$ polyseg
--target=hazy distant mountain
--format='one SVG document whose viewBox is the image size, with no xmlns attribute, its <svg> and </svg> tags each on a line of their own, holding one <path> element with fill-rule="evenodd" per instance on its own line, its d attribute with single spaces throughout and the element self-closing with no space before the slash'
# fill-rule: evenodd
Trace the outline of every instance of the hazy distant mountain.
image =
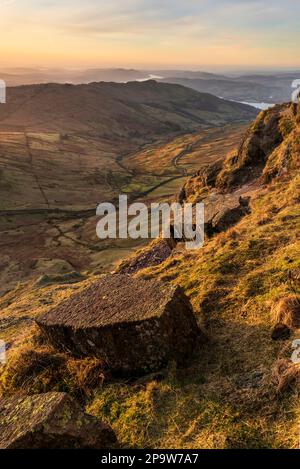
<svg viewBox="0 0 300 469">
<path fill-rule="evenodd" d="M 226 77 L 222 75 L 204 74 L 200 73 L 193 76 L 192 72 L 174 74 L 164 75 L 163 81 L 170 83 L 177 83 L 191 88 L 201 92 L 207 92 L 224 98 L 238 101 L 251 102 L 281 103 L 291 101 L 292 83 L 295 79 L 300 78 L 300 72 L 296 72 L 286 73 L 288 74 L 260 75 L 259 74 L 234 77 Z"/>
<path fill-rule="evenodd" d="M 229 76 L 201 71 L 175 70 L 143 70 L 116 68 L 103 69 L 99 68 L 82 70 L 76 69 L 63 69 L 3 68 L 0 72 L 0 78 L 5 80 L 8 86 L 14 86 L 44 83 L 60 83 L 87 84 L 93 82 L 108 82 L 125 83 L 131 81 L 145 81 L 152 78 L 170 83 L 180 84 L 202 92 L 207 92 L 226 99 L 250 102 L 281 103 L 291 100 L 291 85 L 294 79 L 300 78 L 300 72 L 296 71 L 285 73 L 261 74 L 253 74 Z"/>
<path fill-rule="evenodd" d="M 192 131 L 203 127 L 250 120 L 256 115 L 255 108 L 223 100 L 208 94 L 202 94 L 180 85 L 161 83 L 152 80 L 144 82 L 131 82 L 126 84 L 108 83 L 93 83 L 86 85 L 43 84 L 8 88 L 7 95 L 7 104 L 0 107 L 0 130 L 55 131 L 78 131 L 93 132 L 100 136 L 109 138 L 120 137 L 144 138 L 167 133 Z"/>
<path fill-rule="evenodd" d="M 34 84 L 54 82 L 55 83 L 71 83 L 76 84 L 87 83 L 95 81 L 120 82 L 124 82 L 145 79 L 150 76 L 147 72 L 140 71 L 132 69 L 124 69 L 120 68 L 104 69 L 70 70 L 64 69 L 41 69 L 19 68 L 0 69 L 0 78 L 6 81 L 8 86 L 17 86 L 27 84 Z"/>
<path fill-rule="evenodd" d="M 233 79 L 194 79 L 171 77 L 163 80 L 163 82 L 180 84 L 198 91 L 212 94 L 230 100 L 252 102 L 268 102 L 273 103 L 284 100 L 284 95 L 282 89 L 279 87 L 271 86 L 267 86 L 267 84 L 262 84 Z"/>
<path fill-rule="evenodd" d="M 199 71 L 177 70 L 172 70 L 168 69 L 170 70 L 157 70 L 152 72 L 159 76 L 162 76 L 163 78 L 168 77 L 184 78 L 189 79 L 222 79 L 226 80 L 229 78 L 226 76 L 221 74 L 217 74 L 203 71 Z"/>
</svg>

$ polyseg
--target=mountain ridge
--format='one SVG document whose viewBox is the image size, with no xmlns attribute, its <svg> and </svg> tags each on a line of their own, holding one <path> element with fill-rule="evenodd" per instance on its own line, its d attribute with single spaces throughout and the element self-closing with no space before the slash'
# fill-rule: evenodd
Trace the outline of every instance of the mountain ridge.
<svg viewBox="0 0 300 469">
<path fill-rule="evenodd" d="M 147 133 L 160 135 L 167 132 L 185 132 L 192 131 L 202 126 L 222 125 L 231 122 L 248 121 L 256 115 L 255 109 L 244 105 L 223 100 L 208 94 L 202 94 L 180 85 L 162 84 L 152 80 L 142 82 L 130 82 L 125 84 L 109 82 L 91 83 L 86 85 L 54 84 L 26 85 L 7 89 L 7 103 L 0 107 L 0 131 L 5 130 L 22 128 L 28 131 L 61 131 L 87 131 L 96 132 L 104 137 L 113 134 L 118 137 L 144 137 Z"/>
</svg>

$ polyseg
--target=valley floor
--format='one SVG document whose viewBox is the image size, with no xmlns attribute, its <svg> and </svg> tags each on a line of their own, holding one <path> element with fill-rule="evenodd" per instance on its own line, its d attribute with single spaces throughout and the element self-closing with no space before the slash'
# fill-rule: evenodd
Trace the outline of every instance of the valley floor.
<svg viewBox="0 0 300 469">
<path fill-rule="evenodd" d="M 45 364 L 50 357 L 55 361 L 51 351 L 41 345 L 40 353 L 32 337 L 36 334 L 32 319 L 99 278 L 104 269 L 95 268 L 101 261 L 101 251 L 95 254 L 93 270 L 84 263 L 87 238 L 82 235 L 82 227 L 76 228 L 73 221 L 59 220 L 59 227 L 54 226 L 53 220 L 43 220 L 43 226 L 47 227 L 47 242 L 41 234 L 37 239 L 41 240 L 40 251 L 31 251 L 30 255 L 36 263 L 28 266 L 28 277 L 21 279 L 0 297 L 0 336 L 10 344 L 10 366 L 1 374 L 1 391 L 8 395 L 21 390 L 27 393 L 63 390 L 80 399 L 88 412 L 101 418 L 113 426 L 122 447 L 149 448 L 296 448 L 299 444 L 300 409 L 298 400 L 297 373 L 282 382 L 282 371 L 291 355 L 291 341 L 299 336 L 299 329 L 293 330 L 290 339 L 278 342 L 271 339 L 271 330 L 275 320 L 272 307 L 282 297 L 294 293 L 289 272 L 300 267 L 299 173 L 295 170 L 280 176 L 268 185 L 259 184 L 251 199 L 251 212 L 226 231 L 206 240 L 204 247 L 196 251 L 187 251 L 179 245 L 170 258 L 158 266 L 142 270 L 137 274 L 145 279 L 156 278 L 180 284 L 192 302 L 199 324 L 205 331 L 208 339 L 182 369 L 172 363 L 160 372 L 132 380 L 107 380 L 95 391 L 85 387 L 85 377 L 81 374 L 60 377 L 58 370 Z M 174 166 L 181 171 L 193 172 L 200 160 L 206 163 L 211 151 L 212 158 L 217 159 L 225 149 L 221 134 L 212 144 L 208 133 L 204 136 L 188 136 L 188 142 L 180 137 L 176 144 L 180 157 L 168 148 L 165 153 L 172 156 L 166 163 L 166 167 Z M 20 269 L 20 253 L 25 251 L 18 247 L 24 237 L 24 225 L 30 226 L 27 220 L 19 220 L 19 228 L 8 230 L 8 223 L 14 223 L 17 218 L 6 216 L 2 222 L 2 232 L 8 232 L 3 245 L 11 263 L 14 258 L 15 272 L 4 271 L 11 281 Z M 153 167 L 152 155 L 164 162 L 164 148 L 143 150 L 143 158 L 137 153 L 121 161 L 127 169 L 138 168 L 140 159 L 144 162 L 143 172 Z M 54 248 L 58 254 L 62 246 L 74 259 L 64 254 L 58 256 L 78 269 L 80 274 L 67 277 L 64 264 L 54 265 L 37 259 L 50 257 L 49 247 L 53 240 L 62 243 Z M 34 352 L 40 354 L 40 360 L 32 371 L 30 358 Z M 161 197 L 160 189 L 152 192 L 151 197 Z M 234 138 L 225 148 L 229 151 L 235 143 Z M 47 270 L 56 274 L 42 276 Z M 82 255 L 82 266 L 76 264 Z M 41 221 L 32 219 L 32 226 Z M 32 275 L 32 269 L 41 276 Z"/>
<path fill-rule="evenodd" d="M 96 236 L 96 208 L 98 203 L 116 200 L 121 192 L 128 194 L 129 200 L 137 200 L 148 204 L 152 202 L 173 199 L 188 176 L 201 167 L 217 159 L 223 158 L 226 153 L 236 147 L 244 130 L 245 125 L 235 125 L 222 128 L 214 128 L 178 137 L 170 141 L 144 145 L 140 151 L 127 149 L 127 153 L 121 156 L 121 145 L 117 154 L 110 143 L 87 136 L 74 135 L 19 133 L 0 132 L 0 250 L 0 292 L 4 293 L 14 287 L 18 282 L 47 273 L 52 274 L 63 274 L 67 270 L 104 272 L 113 269 L 115 264 L 144 242 L 140 240 L 110 240 L 100 241 Z M 50 266 L 47 260 L 55 259 L 54 265 Z"/>
</svg>

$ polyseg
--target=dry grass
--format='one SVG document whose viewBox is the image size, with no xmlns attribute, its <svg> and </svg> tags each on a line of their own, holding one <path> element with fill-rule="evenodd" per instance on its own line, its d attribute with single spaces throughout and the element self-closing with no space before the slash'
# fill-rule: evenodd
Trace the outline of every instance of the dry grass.
<svg viewBox="0 0 300 469">
<path fill-rule="evenodd" d="M 149 377 L 142 386 L 123 383 L 102 388 L 87 409 L 96 415 L 104 415 L 118 433 L 121 441 L 125 446 L 144 447 L 199 448 L 291 448 L 298 446 L 298 428 L 300 411 L 295 395 L 297 387 L 291 370 L 278 383 L 270 371 L 282 355 L 289 357 L 292 353 L 291 342 L 275 343 L 271 338 L 271 328 L 273 321 L 272 305 L 282 298 L 292 295 L 289 272 L 300 266 L 300 246 L 298 235 L 300 231 L 299 206 L 295 202 L 299 190 L 300 178 L 295 174 L 275 182 L 267 188 L 261 190 L 252 202 L 252 212 L 233 228 L 207 241 L 201 250 L 194 252 L 183 251 L 173 258 L 156 267 L 142 271 L 138 274 L 146 278 L 156 277 L 181 284 L 190 298 L 200 321 L 204 321 L 210 340 L 189 367 L 166 372 L 163 381 Z M 283 384 L 286 380 L 291 384 Z"/>
<path fill-rule="evenodd" d="M 279 359 L 274 365 L 273 372 L 272 376 L 277 387 L 277 393 L 284 393 L 288 391 L 292 391 L 298 393 L 300 389 L 300 366 L 297 364 L 293 364 L 290 360 L 284 359 Z"/>
<path fill-rule="evenodd" d="M 142 270 L 139 275 L 148 278 L 157 277 L 180 284 L 190 298 L 200 322 L 205 325 L 209 340 L 194 359 L 182 370 L 173 364 L 155 376 L 151 375 L 135 382 L 102 382 L 101 364 L 74 360 L 56 353 L 43 344 L 34 347 L 30 344 L 12 356 L 2 374 L 2 390 L 6 393 L 21 391 L 32 392 L 55 388 L 84 396 L 88 411 L 104 419 L 114 427 L 122 446 L 149 448 L 294 448 L 298 446 L 300 407 L 298 397 L 299 367 L 291 364 L 291 342 L 276 342 L 271 339 L 271 329 L 274 319 L 272 307 L 283 299 L 300 294 L 290 283 L 290 272 L 300 268 L 300 224 L 299 211 L 300 177 L 294 168 L 260 190 L 251 202 L 252 213 L 244 217 L 234 228 L 207 240 L 202 249 L 195 251 L 176 250 L 176 255 L 158 266 Z M 71 294 L 70 288 L 60 293 L 53 290 L 53 296 Z M 31 292 L 26 295 L 30 298 L 37 294 Z"/>
<path fill-rule="evenodd" d="M 0 377 L 0 393 L 3 397 L 19 393 L 28 395 L 53 391 L 68 392 L 74 397 L 82 401 L 89 397 L 93 396 L 94 390 L 101 388 L 106 378 L 106 371 L 102 361 L 92 357 L 76 359 L 64 353 L 59 353 L 46 343 L 40 335 L 34 335 L 29 338 L 28 343 L 21 343 L 13 352 L 10 356 L 8 362 L 3 368 Z"/>
<path fill-rule="evenodd" d="M 281 323 L 286 325 L 291 329 L 300 327 L 300 296 L 296 295 L 290 295 L 283 298 L 274 304 L 273 309 L 273 314 L 276 322 Z"/>
<path fill-rule="evenodd" d="M 298 385 L 298 368 L 289 367 L 274 373 L 278 359 L 289 358 L 292 352 L 289 342 L 274 343 L 271 338 L 271 328 L 273 321 L 272 305 L 292 294 L 289 272 L 300 267 L 299 214 L 297 200 L 300 178 L 295 175 L 275 182 L 260 192 L 252 202 L 252 212 L 233 228 L 207 241 L 202 249 L 194 252 L 182 250 L 173 258 L 154 268 L 144 270 L 139 274 L 147 278 L 154 276 L 181 284 L 190 298 L 200 321 L 204 323 L 210 339 L 195 358 L 183 369 L 177 369 L 174 364 L 156 376 L 151 375 L 137 382 L 104 382 L 101 364 L 91 360 L 77 360 L 57 353 L 44 344 L 22 345 L 11 357 L 1 376 L 1 389 L 4 394 L 19 392 L 41 392 L 52 389 L 67 391 L 87 404 L 88 411 L 103 418 L 113 426 L 122 445 L 126 447 L 189 448 L 297 448 L 300 417 L 300 407 L 297 399 Z"/>
</svg>

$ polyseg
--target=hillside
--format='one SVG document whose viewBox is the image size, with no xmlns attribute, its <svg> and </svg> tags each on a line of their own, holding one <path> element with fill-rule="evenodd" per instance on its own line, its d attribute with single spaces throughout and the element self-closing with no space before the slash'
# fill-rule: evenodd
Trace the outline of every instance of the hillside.
<svg viewBox="0 0 300 469">
<path fill-rule="evenodd" d="M 181 174 L 170 161 L 165 172 L 151 171 L 147 173 L 126 167 L 126 157 L 140 151 L 145 144 L 164 143 L 179 135 L 203 130 L 223 124 L 241 123 L 249 120 L 257 114 L 253 108 L 221 100 L 209 95 L 200 94 L 180 86 L 161 84 L 151 81 L 142 83 L 117 84 L 111 83 L 98 83 L 77 86 L 52 84 L 9 88 L 7 94 L 7 104 L 0 107 L 0 210 L 21 209 L 68 209 L 79 210 L 93 209 L 99 202 L 113 199 L 120 191 L 133 192 L 137 196 L 165 183 Z"/>
<path fill-rule="evenodd" d="M 155 70 L 142 70 L 115 68 L 107 69 L 87 69 L 77 70 L 61 69 L 3 68 L 0 72 L 0 77 L 5 80 L 8 86 L 14 86 L 44 83 L 62 83 L 82 84 L 94 82 L 110 82 L 125 83 L 131 81 L 145 81 L 152 78 L 164 82 L 182 85 L 204 93 L 209 93 L 227 99 L 241 102 L 260 103 L 283 103 L 290 100 L 292 82 L 300 76 L 299 71 L 295 70 L 288 72 L 279 71 L 243 73 L 211 73 L 203 71 L 197 71 L 169 69 Z"/>
<path fill-rule="evenodd" d="M 127 193 L 130 198 L 148 203 L 171 199 L 186 180 L 197 169 L 225 157 L 226 153 L 237 149 L 241 136 L 245 130 L 245 125 L 230 125 L 223 128 L 214 128 L 176 137 L 169 140 L 159 139 L 154 143 L 143 146 L 139 151 L 134 148 L 124 157 L 117 152 L 125 149 L 93 138 L 74 135 L 62 140 L 59 134 L 40 133 L 36 134 L 6 133 L 1 134 L 0 206 L 1 210 L 0 232 L 2 254 L 0 258 L 0 291 L 6 291 L 20 281 L 46 273 L 59 274 L 63 271 L 93 269 L 100 272 L 112 269 L 114 264 L 138 246 L 144 240 L 98 240 L 95 230 L 97 219 L 94 209 L 99 201 L 113 200 L 121 192 Z"/>
<path fill-rule="evenodd" d="M 66 391 L 79 400 L 88 412 L 112 425 L 122 446 L 144 448 L 297 448 L 299 443 L 299 366 L 291 362 L 291 341 L 299 336 L 300 314 L 299 308 L 300 228 L 299 222 L 300 184 L 299 173 L 300 151 L 300 107 L 288 104 L 260 114 L 248 131 L 237 149 L 220 162 L 204 167 L 183 186 L 182 198 L 187 201 L 208 200 L 218 197 L 247 199 L 248 208 L 237 221 L 227 217 L 227 226 L 220 232 L 211 233 L 207 238 L 204 247 L 195 251 L 187 251 L 179 242 L 167 259 L 158 264 L 138 270 L 130 281 L 161 282 L 179 284 L 191 302 L 199 325 L 205 333 L 207 339 L 183 367 L 172 361 L 163 369 L 145 376 L 114 380 L 100 362 L 91 356 L 75 358 L 58 350 L 36 331 L 30 320 L 41 313 L 49 318 L 57 312 L 67 310 L 64 304 L 55 309 L 62 301 L 71 298 L 71 303 L 89 296 L 84 290 L 102 278 L 99 274 L 86 272 L 86 277 L 74 285 L 38 284 L 32 280 L 18 286 L 0 299 L 3 337 L 11 343 L 10 359 L 1 376 L 1 391 L 6 396 L 21 391 L 28 394 L 52 391 Z M 123 263 L 122 268 L 133 264 L 138 255 Z M 281 336 L 275 327 L 280 322 Z"/>
<path fill-rule="evenodd" d="M 151 80 L 143 83 L 131 82 L 126 84 L 112 83 L 93 83 L 86 85 L 68 85 L 52 84 L 25 86 L 9 88 L 7 92 L 7 104 L 0 107 L 0 130 L 21 131 L 76 132 L 88 132 L 112 140 L 116 138 L 149 139 L 154 136 L 182 132 L 189 132 L 197 129 L 201 126 L 210 126 L 243 121 L 253 118 L 256 112 L 253 108 L 241 104 L 228 102 L 207 94 L 201 94 L 179 85 L 161 84 Z"/>
<path fill-rule="evenodd" d="M 5 291 L 19 281 L 46 272 L 52 259 L 56 268 L 50 268 L 51 274 L 59 272 L 60 261 L 69 270 L 82 270 L 88 267 L 105 272 L 119 259 L 129 254 L 143 240 L 100 240 L 96 237 L 95 228 L 97 220 L 95 214 L 97 203 L 114 201 L 120 193 L 126 193 L 132 199 L 146 202 L 170 198 L 195 169 L 221 155 L 225 146 L 228 151 L 235 148 L 245 128 L 245 123 L 231 124 L 232 119 L 238 119 L 240 110 L 252 116 L 255 111 L 247 107 L 232 105 L 220 100 L 179 87 L 148 82 L 139 84 L 98 84 L 78 86 L 46 85 L 12 88 L 8 89 L 8 103 L 0 107 L 0 199 L 1 221 L 0 291 Z M 199 123 L 198 114 L 207 117 L 229 121 L 226 128 Z M 205 111 L 212 101 L 228 110 L 218 108 L 219 114 Z M 190 99 L 190 113 L 186 112 L 185 99 Z"/>
</svg>

